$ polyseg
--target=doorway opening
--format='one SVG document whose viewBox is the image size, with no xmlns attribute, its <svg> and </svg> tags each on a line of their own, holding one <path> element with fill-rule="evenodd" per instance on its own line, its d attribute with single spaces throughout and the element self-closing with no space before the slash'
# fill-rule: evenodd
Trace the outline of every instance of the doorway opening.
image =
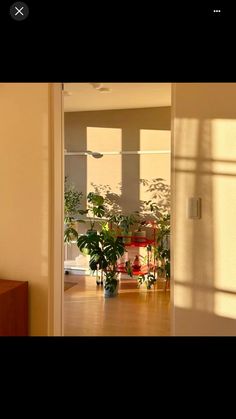
<svg viewBox="0 0 236 419">
<path fill-rule="evenodd" d="M 64 335 L 83 336 L 153 336 L 170 335 L 170 299 L 171 263 L 170 259 L 171 137 L 171 83 L 65 83 L 63 95 L 64 105 L 64 166 L 65 170 L 64 219 L 64 269 L 65 273 L 64 290 Z M 115 274 L 115 287 L 108 285 L 108 280 L 113 270 Z"/>
</svg>

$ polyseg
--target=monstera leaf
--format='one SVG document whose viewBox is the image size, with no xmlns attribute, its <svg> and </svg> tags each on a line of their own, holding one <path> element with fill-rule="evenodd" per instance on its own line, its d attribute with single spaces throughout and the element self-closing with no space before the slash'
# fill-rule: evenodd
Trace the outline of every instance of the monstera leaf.
<svg viewBox="0 0 236 419">
<path fill-rule="evenodd" d="M 70 226 L 66 228 L 64 232 L 64 241 L 65 243 L 69 243 L 73 240 L 76 240 L 78 236 L 78 232 L 72 227 Z"/>
<path fill-rule="evenodd" d="M 88 254 L 91 254 L 91 251 L 94 250 L 99 249 L 99 235 L 91 235 L 87 234 L 89 235 L 83 235 L 79 237 L 77 241 L 77 245 L 79 249 L 82 253 L 86 250 Z"/>
<path fill-rule="evenodd" d="M 102 232 L 99 234 L 93 234 L 83 235 L 79 237 L 77 241 L 77 245 L 81 252 L 89 254 L 90 258 L 89 266 L 91 270 L 95 271 L 97 268 L 102 269 L 107 273 L 112 271 L 114 276 L 116 272 L 116 266 L 117 260 L 125 253 L 125 248 L 121 238 L 116 238 L 114 231 L 109 230 L 108 225 L 104 224 L 102 227 Z"/>
<path fill-rule="evenodd" d="M 107 270 L 105 269 L 108 267 L 108 263 L 103 254 L 101 253 L 103 252 L 95 252 L 91 254 L 90 255 L 90 260 L 89 265 L 91 270 L 94 271 L 98 268 L 99 269 Z"/>
<path fill-rule="evenodd" d="M 103 249 L 106 259 L 113 265 L 116 263 L 117 259 L 124 255 L 125 249 L 121 238 L 110 237 L 104 241 L 104 245 Z"/>
</svg>

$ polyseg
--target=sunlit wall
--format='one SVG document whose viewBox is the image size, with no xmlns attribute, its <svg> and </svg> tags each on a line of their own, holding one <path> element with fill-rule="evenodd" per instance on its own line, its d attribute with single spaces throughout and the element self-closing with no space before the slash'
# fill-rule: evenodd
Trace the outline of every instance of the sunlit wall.
<svg viewBox="0 0 236 419">
<path fill-rule="evenodd" d="M 121 195 L 122 167 L 121 155 L 117 154 L 104 154 L 102 158 L 98 159 L 90 157 L 87 157 L 87 182 L 86 189 L 87 193 L 95 190 L 93 185 L 96 185 L 101 191 L 103 194 L 106 190 L 110 190 L 114 193 Z M 94 151 L 99 150 L 99 152 L 120 152 L 122 149 L 122 129 L 120 128 L 87 127 L 87 149 Z"/>
<path fill-rule="evenodd" d="M 236 97 L 236 83 L 179 83 L 174 86 L 173 129 L 172 136 L 174 153 L 173 158 L 173 212 L 174 220 L 172 228 L 173 238 L 173 252 L 172 269 L 174 280 L 174 301 L 175 335 L 236 335 L 236 266 L 235 251 L 236 225 L 234 221 L 236 210 L 236 111 L 235 105 Z M 202 217 L 196 220 L 188 219 L 187 214 L 187 198 L 193 196 L 202 198 Z"/>
<path fill-rule="evenodd" d="M 156 178 L 164 179 L 166 184 L 170 186 L 170 152 L 171 146 L 170 142 L 171 136 L 170 130 L 154 130 L 140 129 L 140 152 L 151 151 L 157 151 L 161 154 L 156 153 L 152 154 L 140 154 L 140 179 L 145 179 L 150 181 Z M 140 199 L 145 201 L 153 199 L 154 194 L 142 183 L 140 183 Z"/>
<path fill-rule="evenodd" d="M 51 235 L 50 212 L 52 207 L 51 200 L 51 173 L 52 165 L 50 153 L 51 148 L 49 96 L 50 86 L 46 83 L 1 83 L 0 88 L 0 141 L 1 145 L 0 162 L 0 185 L 1 195 L 0 218 L 0 271 L 1 279 L 28 281 L 29 287 L 29 335 L 48 335 L 48 300 L 51 269 L 50 249 Z"/>
</svg>

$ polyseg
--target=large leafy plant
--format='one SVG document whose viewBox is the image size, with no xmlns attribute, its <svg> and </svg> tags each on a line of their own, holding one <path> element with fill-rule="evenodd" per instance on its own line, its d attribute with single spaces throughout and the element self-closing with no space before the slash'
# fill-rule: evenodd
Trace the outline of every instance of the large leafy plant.
<svg viewBox="0 0 236 419">
<path fill-rule="evenodd" d="M 154 257 L 157 263 L 157 273 L 159 277 L 165 277 L 166 279 L 170 279 L 170 214 L 166 214 L 159 218 L 157 236 L 157 241 L 154 247 Z"/>
<path fill-rule="evenodd" d="M 136 214 L 131 213 L 131 214 L 126 215 L 120 214 L 113 214 L 109 217 L 109 221 L 113 223 L 122 230 L 123 230 L 124 234 L 128 234 L 130 231 L 131 226 L 138 222 Z"/>
<path fill-rule="evenodd" d="M 121 238 L 117 237 L 116 236 L 114 231 L 110 230 L 107 223 L 103 223 L 102 226 L 102 230 L 99 234 L 95 235 L 86 234 L 79 237 L 77 241 L 77 245 L 82 253 L 86 253 L 90 256 L 90 260 L 89 265 L 91 270 L 94 271 L 98 269 L 102 269 L 105 274 L 105 289 L 113 292 L 117 285 L 117 260 L 122 257 L 125 251 L 125 247 L 123 243 Z"/>
<path fill-rule="evenodd" d="M 97 194 L 93 192 L 91 192 L 87 195 L 88 205 L 88 210 L 87 210 L 90 221 L 90 229 L 93 230 L 95 224 L 96 218 L 102 218 L 105 214 L 104 198 L 100 195 Z"/>
<path fill-rule="evenodd" d="M 65 226 L 64 233 L 64 242 L 69 243 L 73 240 L 76 240 L 78 237 L 78 233 L 75 227 L 75 222 L 85 222 L 79 217 L 88 211 L 81 209 L 81 200 L 83 195 L 82 192 L 77 191 L 74 185 L 68 183 L 67 178 L 65 178 L 64 204 L 64 222 Z"/>
</svg>

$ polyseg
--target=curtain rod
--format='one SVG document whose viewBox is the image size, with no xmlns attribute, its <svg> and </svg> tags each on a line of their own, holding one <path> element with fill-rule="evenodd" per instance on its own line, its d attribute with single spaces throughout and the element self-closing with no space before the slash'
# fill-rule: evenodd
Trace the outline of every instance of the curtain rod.
<svg viewBox="0 0 236 419">
<path fill-rule="evenodd" d="M 170 154 L 171 152 L 171 150 L 147 150 L 142 151 L 122 151 L 106 152 L 102 151 L 98 153 L 100 153 L 104 155 L 123 155 L 142 154 Z M 87 153 L 85 152 L 69 152 L 65 151 L 64 154 L 65 156 L 69 156 L 86 155 L 87 157 Z"/>
</svg>

